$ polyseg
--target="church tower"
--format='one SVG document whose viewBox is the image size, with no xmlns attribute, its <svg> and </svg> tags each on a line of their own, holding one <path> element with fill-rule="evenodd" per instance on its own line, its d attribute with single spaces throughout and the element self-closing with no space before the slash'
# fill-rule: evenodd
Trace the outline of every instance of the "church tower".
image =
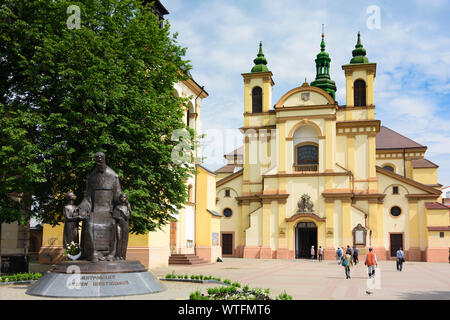
<svg viewBox="0 0 450 320">
<path fill-rule="evenodd" d="M 333 100 L 335 100 L 335 93 L 337 89 L 334 81 L 330 77 L 330 64 L 331 60 L 328 53 L 325 50 L 324 34 L 322 32 L 321 51 L 317 56 L 316 61 L 315 59 L 316 65 L 316 76 L 315 81 L 311 82 L 311 86 L 317 87 L 322 89 L 326 92 L 332 96 Z"/>
<path fill-rule="evenodd" d="M 245 90 L 244 95 L 244 109 L 245 115 L 265 113 L 270 110 L 272 101 L 272 88 L 274 84 L 272 77 L 272 72 L 268 70 L 267 63 L 268 63 L 263 53 L 262 46 L 262 42 L 259 43 L 259 51 L 256 58 L 254 60 L 254 65 L 250 73 L 246 73 L 242 74 L 244 81 L 244 86 Z M 248 123 L 248 118 L 247 120 L 246 127 Z"/>
<path fill-rule="evenodd" d="M 354 119 L 357 120 L 374 120 L 374 80 L 376 73 L 376 63 L 370 63 L 366 55 L 366 51 L 361 43 L 360 34 L 358 31 L 357 43 L 352 53 L 353 57 L 350 61 L 350 64 L 344 65 L 342 67 L 345 72 L 346 82 L 346 107 L 367 107 L 368 111 L 366 119 Z M 346 120 L 353 120 L 352 113 L 346 113 Z"/>
</svg>

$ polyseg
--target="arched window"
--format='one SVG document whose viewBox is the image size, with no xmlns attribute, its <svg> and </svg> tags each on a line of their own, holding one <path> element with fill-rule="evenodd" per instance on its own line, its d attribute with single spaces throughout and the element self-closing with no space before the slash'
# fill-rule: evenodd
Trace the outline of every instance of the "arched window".
<svg viewBox="0 0 450 320">
<path fill-rule="evenodd" d="M 318 145 L 314 143 L 309 142 L 307 143 L 302 143 L 296 146 L 296 161 L 295 163 L 296 171 L 317 171 L 318 161 Z"/>
<path fill-rule="evenodd" d="M 366 106 L 366 85 L 365 81 L 359 79 L 354 82 L 354 106 Z"/>
<path fill-rule="evenodd" d="M 190 121 L 190 111 L 191 110 L 187 109 L 186 116 L 186 126 L 189 127 Z"/>
<path fill-rule="evenodd" d="M 192 203 L 193 202 L 194 202 L 193 190 L 193 186 L 191 185 L 189 185 L 188 188 L 188 199 L 189 199 L 188 201 Z"/>
<path fill-rule="evenodd" d="M 254 87 L 252 91 L 252 113 L 258 113 L 262 112 L 262 89 L 259 87 Z"/>
<path fill-rule="evenodd" d="M 305 124 L 297 128 L 293 134 L 293 144 L 294 148 L 293 153 L 294 155 L 293 160 L 294 170 L 298 172 L 307 171 L 318 171 L 319 150 L 318 146 L 319 140 L 318 138 L 319 134 L 317 128 L 309 124 Z"/>
<path fill-rule="evenodd" d="M 385 165 L 384 167 L 383 165 L 383 169 L 387 170 L 391 172 L 395 173 L 395 168 L 394 170 L 393 166 L 389 165 Z"/>
</svg>

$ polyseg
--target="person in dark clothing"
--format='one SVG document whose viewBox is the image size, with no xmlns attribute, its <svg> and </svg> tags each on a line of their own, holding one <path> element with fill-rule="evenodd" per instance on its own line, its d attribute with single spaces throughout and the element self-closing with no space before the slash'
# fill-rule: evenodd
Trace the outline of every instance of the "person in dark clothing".
<svg viewBox="0 0 450 320">
<path fill-rule="evenodd" d="M 359 251 L 359 250 L 354 244 L 353 249 L 353 261 L 355 265 L 359 262 L 359 257 L 358 259 Z"/>
</svg>

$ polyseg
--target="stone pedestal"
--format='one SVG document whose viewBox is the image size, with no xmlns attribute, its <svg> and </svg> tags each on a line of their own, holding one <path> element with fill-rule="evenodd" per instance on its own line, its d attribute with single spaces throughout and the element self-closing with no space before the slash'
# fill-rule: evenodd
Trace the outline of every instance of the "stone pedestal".
<svg viewBox="0 0 450 320">
<path fill-rule="evenodd" d="M 63 298 L 94 298 L 135 295 L 140 295 L 160 292 L 166 290 L 165 286 L 150 272 L 138 261 L 124 261 L 112 262 L 102 261 L 94 263 L 87 261 L 64 261 L 56 265 L 38 281 L 28 289 L 26 293 L 30 295 Z"/>
</svg>

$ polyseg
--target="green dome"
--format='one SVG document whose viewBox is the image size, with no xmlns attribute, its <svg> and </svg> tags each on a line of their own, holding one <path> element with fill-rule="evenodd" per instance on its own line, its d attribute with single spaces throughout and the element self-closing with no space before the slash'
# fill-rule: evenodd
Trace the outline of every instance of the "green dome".
<svg viewBox="0 0 450 320">
<path fill-rule="evenodd" d="M 350 64 L 356 64 L 365 63 L 369 63 L 368 59 L 366 56 L 366 51 L 363 47 L 361 43 L 360 37 L 360 33 L 358 31 L 358 36 L 357 43 L 354 50 L 352 52 L 353 57 L 350 62 Z"/>
<path fill-rule="evenodd" d="M 251 72 L 269 72 L 269 70 L 267 66 L 267 60 L 264 56 L 262 49 L 262 42 L 260 42 L 259 48 L 259 52 L 257 56 L 253 61 L 255 64 L 255 65 L 251 70 Z"/>
<path fill-rule="evenodd" d="M 322 39 L 320 47 L 321 47 L 321 52 L 317 56 L 315 60 L 316 64 L 316 76 L 315 81 L 311 82 L 311 86 L 317 87 L 322 89 L 332 96 L 335 100 L 335 93 L 337 89 L 334 81 L 330 77 L 330 64 L 331 60 L 328 53 L 325 50 L 324 34 L 322 32 Z"/>
</svg>

